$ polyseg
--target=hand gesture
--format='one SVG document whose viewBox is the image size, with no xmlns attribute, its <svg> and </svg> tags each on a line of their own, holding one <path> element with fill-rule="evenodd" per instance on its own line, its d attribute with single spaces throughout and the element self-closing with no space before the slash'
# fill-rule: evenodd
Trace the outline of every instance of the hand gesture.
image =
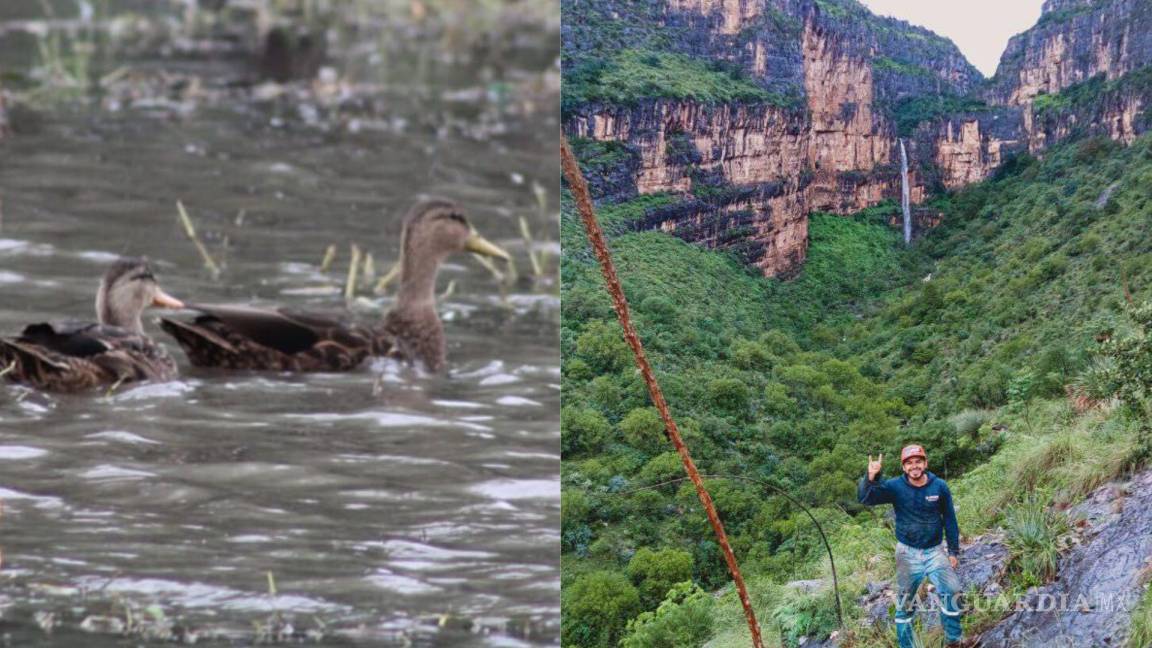
<svg viewBox="0 0 1152 648">
<path fill-rule="evenodd" d="M 883 455 L 881 452 L 874 461 L 871 455 L 868 456 L 868 467 L 867 472 L 869 481 L 875 480 L 882 470 L 882 463 Z"/>
</svg>

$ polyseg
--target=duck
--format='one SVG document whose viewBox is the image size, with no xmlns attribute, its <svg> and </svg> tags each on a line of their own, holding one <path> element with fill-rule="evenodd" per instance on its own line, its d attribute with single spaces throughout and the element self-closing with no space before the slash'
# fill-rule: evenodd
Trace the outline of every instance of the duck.
<svg viewBox="0 0 1152 648">
<path fill-rule="evenodd" d="M 0 338 L 0 371 L 8 381 L 25 384 L 43 391 L 78 392 L 99 387 L 113 387 L 139 381 L 170 381 L 178 376 L 177 365 L 164 346 L 145 334 L 141 316 L 147 307 L 182 308 L 184 304 L 161 289 L 149 260 L 142 258 L 120 258 L 114 261 L 101 279 L 96 298 L 97 322 L 74 321 L 29 324 L 17 338 Z"/>
<path fill-rule="evenodd" d="M 427 198 L 417 201 L 406 213 L 402 232 L 399 286 L 396 302 L 377 325 L 358 324 L 340 316 L 313 313 L 290 308 L 260 308 L 242 305 L 187 304 L 187 308 L 198 313 L 193 321 L 164 317 L 159 325 L 177 341 L 195 367 L 296 372 L 336 372 L 353 370 L 370 357 L 392 357 L 410 364 L 418 364 L 431 373 L 442 372 L 446 365 L 446 346 L 442 323 L 436 311 L 436 277 L 443 261 L 454 253 L 471 252 L 510 261 L 509 253 L 478 234 L 457 202 L 442 198 Z"/>
</svg>

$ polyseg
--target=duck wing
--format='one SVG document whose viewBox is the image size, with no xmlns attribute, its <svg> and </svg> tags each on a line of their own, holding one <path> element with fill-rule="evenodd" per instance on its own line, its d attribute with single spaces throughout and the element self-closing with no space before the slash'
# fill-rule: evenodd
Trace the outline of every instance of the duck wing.
<svg viewBox="0 0 1152 648">
<path fill-rule="evenodd" d="M 130 344 L 137 335 L 123 329 L 88 322 L 66 321 L 68 322 L 39 323 L 26 326 L 17 341 L 23 344 L 37 346 L 65 356 L 84 358 L 106 353 L 122 344 Z"/>
<path fill-rule="evenodd" d="M 211 305 L 195 304 L 188 307 L 200 312 L 194 323 L 200 325 L 218 324 L 265 347 L 287 354 L 293 354 L 312 348 L 322 339 L 320 328 L 275 309 L 263 309 L 239 305 Z"/>
<path fill-rule="evenodd" d="M 197 304 L 187 306 L 199 313 L 192 323 L 163 318 L 160 325 L 178 340 L 196 366 L 292 371 L 341 371 L 356 367 L 369 353 L 370 343 L 364 329 L 347 323 L 341 317 L 288 309 L 264 309 L 238 305 Z"/>
<path fill-rule="evenodd" d="M 149 338 L 126 329 L 83 322 L 29 324 L 17 339 L 0 340 L 0 362 L 10 369 L 9 378 L 51 391 L 76 391 L 104 385 L 143 380 L 171 380 L 177 375 L 176 366 L 164 348 Z"/>
</svg>

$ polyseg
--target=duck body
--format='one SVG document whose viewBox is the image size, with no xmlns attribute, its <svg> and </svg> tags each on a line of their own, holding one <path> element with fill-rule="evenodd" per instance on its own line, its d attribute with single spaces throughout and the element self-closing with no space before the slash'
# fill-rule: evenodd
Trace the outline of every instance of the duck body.
<svg viewBox="0 0 1152 648">
<path fill-rule="evenodd" d="M 441 262 L 451 253 L 469 251 L 507 259 L 508 254 L 475 233 L 455 203 L 442 199 L 429 199 L 418 202 L 407 214 L 402 237 L 400 288 L 396 303 L 377 326 L 354 325 L 338 317 L 306 313 L 287 309 L 266 309 L 226 305 L 191 305 L 198 314 L 192 322 L 163 318 L 160 326 L 176 339 L 195 366 L 234 369 L 289 371 L 346 371 L 354 369 L 370 356 L 385 356 L 422 364 L 428 371 L 440 372 L 446 364 L 446 347 L 443 328 L 436 311 L 435 280 Z"/>
<path fill-rule="evenodd" d="M 378 348 L 384 355 L 391 345 L 385 341 L 376 342 L 377 333 L 366 327 L 349 324 L 334 317 L 284 309 L 264 309 L 235 305 L 189 305 L 198 315 L 190 322 L 169 318 L 161 318 L 160 326 L 176 339 L 194 366 L 240 370 L 263 370 L 304 372 L 327 371 L 348 371 L 356 368 Z"/>
<path fill-rule="evenodd" d="M 443 326 L 434 308 L 416 310 L 403 308 L 400 304 L 386 313 L 382 325 L 375 334 L 376 355 L 394 357 L 411 363 L 420 362 L 427 371 L 436 372 L 442 371 L 446 363 L 446 341 L 443 331 Z"/>
<path fill-rule="evenodd" d="M 336 317 L 287 309 L 262 309 L 239 305 L 187 305 L 198 314 L 192 322 L 162 317 L 159 325 L 177 340 L 194 366 L 210 368 L 304 372 L 337 372 L 354 370 L 370 357 L 392 357 L 412 364 L 419 363 L 430 372 L 440 371 L 445 363 L 446 347 L 442 324 L 434 311 L 416 313 L 394 308 L 385 315 L 382 326 L 357 325 Z"/>
<path fill-rule="evenodd" d="M 92 323 L 64 322 L 60 323 L 40 323 L 27 326 L 18 338 L 0 340 L 0 370 L 7 369 L 6 378 L 46 391 L 73 392 L 139 381 L 166 381 L 175 379 L 178 375 L 176 363 L 164 347 L 148 337 L 123 328 Z"/>
<path fill-rule="evenodd" d="M 102 280 L 96 303 L 99 322 L 70 321 L 31 324 L 16 338 L 0 339 L 0 370 L 7 380 L 28 385 L 45 391 L 74 392 L 146 380 L 165 381 L 177 378 L 178 372 L 176 364 L 163 345 L 157 343 L 143 332 L 140 315 L 146 307 L 153 305 L 179 309 L 183 304 L 160 290 L 146 259 L 122 259 L 115 263 Z"/>
</svg>

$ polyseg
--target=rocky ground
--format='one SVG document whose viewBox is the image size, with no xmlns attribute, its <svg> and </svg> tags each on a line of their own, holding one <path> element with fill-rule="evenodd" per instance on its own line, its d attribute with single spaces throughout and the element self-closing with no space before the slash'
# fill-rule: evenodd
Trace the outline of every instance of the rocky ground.
<svg viewBox="0 0 1152 648">
<path fill-rule="evenodd" d="M 1041 587 L 1032 588 L 1017 600 L 1008 602 L 1015 611 L 974 639 L 973 645 L 993 647 L 999 646 L 1089 648 L 1124 644 L 1132 612 L 1152 577 L 1152 470 L 1145 470 L 1127 481 L 1109 483 L 1095 490 L 1087 499 L 1065 511 L 1074 532 L 1073 549 L 1060 559 L 1058 579 Z M 963 546 L 963 559 L 958 572 L 965 590 L 994 600 L 1004 592 L 1001 580 L 1010 555 L 1002 532 L 996 531 L 978 537 Z M 891 608 L 896 598 L 894 581 L 868 583 L 868 593 L 857 602 L 866 612 L 866 623 L 871 626 L 891 626 Z M 837 637 L 812 638 L 802 644 L 806 647 L 822 648 L 841 645 Z M 924 612 L 921 620 L 926 628 L 939 625 L 939 614 Z M 818 586 L 811 581 L 798 581 L 792 585 L 811 591 Z"/>
</svg>

